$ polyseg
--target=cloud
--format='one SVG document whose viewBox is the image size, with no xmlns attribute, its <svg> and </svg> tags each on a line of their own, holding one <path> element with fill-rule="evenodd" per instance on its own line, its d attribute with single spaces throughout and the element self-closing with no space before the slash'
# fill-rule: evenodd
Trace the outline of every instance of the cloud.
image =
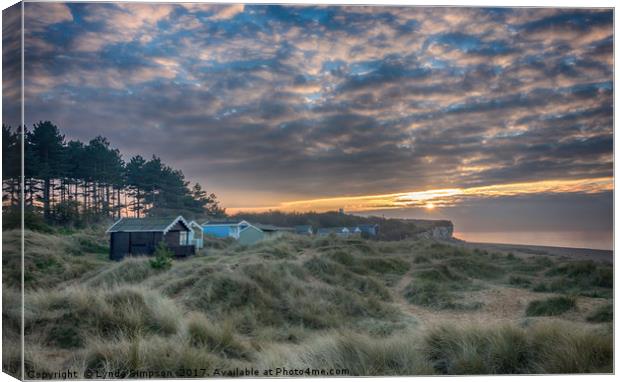
<svg viewBox="0 0 620 382">
<path fill-rule="evenodd" d="M 73 19 L 50 24 L 28 37 L 27 91 L 29 123 L 51 118 L 72 136 L 87 140 L 101 133 L 128 154 L 158 155 L 193 178 L 211 186 L 229 206 L 264 206 L 275 200 L 305 200 L 343 195 L 381 195 L 410 190 L 462 189 L 514 183 L 609 178 L 613 173 L 612 151 L 613 117 L 613 28 L 610 10 L 291 6 L 184 4 L 74 4 L 68 6 Z M 239 189 L 251 189 L 261 198 L 243 198 Z"/>
<path fill-rule="evenodd" d="M 21 124 L 21 95 L 22 91 L 21 82 L 21 55 L 22 51 L 21 46 L 22 37 L 21 28 L 21 3 L 12 6 L 2 11 L 3 22 L 2 39 L 2 106 L 3 124 L 14 126 Z"/>
<path fill-rule="evenodd" d="M 232 18 L 239 14 L 244 12 L 245 6 L 244 4 L 233 4 L 229 5 L 215 4 L 193 3 L 185 3 L 181 5 L 188 11 L 192 13 L 205 13 L 209 15 L 208 18 L 211 20 L 227 20 Z"/>
<path fill-rule="evenodd" d="M 73 16 L 67 5 L 62 3 L 29 3 L 25 3 L 24 14 L 24 24 L 26 33 L 33 32 L 39 32 L 43 31 L 48 27 L 54 24 L 73 21 Z"/>
<path fill-rule="evenodd" d="M 215 20 L 224 20 L 232 18 L 238 14 L 243 12 L 245 7 L 244 4 L 237 4 L 229 6 L 219 8 L 211 18 Z"/>
<path fill-rule="evenodd" d="M 161 4 L 122 3 L 101 5 L 97 4 L 88 4 L 83 8 L 84 12 L 83 19 L 93 25 L 93 30 L 76 36 L 73 47 L 76 51 L 89 52 L 97 52 L 109 45 L 123 42 L 128 43 L 136 40 L 142 43 L 146 43 L 152 40 L 152 36 L 156 31 L 156 27 L 159 22 L 168 18 L 175 8 L 173 5 Z"/>
</svg>

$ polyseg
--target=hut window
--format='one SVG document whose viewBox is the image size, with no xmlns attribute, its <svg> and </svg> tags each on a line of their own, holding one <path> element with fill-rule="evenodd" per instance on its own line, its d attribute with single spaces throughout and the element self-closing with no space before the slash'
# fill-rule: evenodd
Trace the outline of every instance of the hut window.
<svg viewBox="0 0 620 382">
<path fill-rule="evenodd" d="M 184 231 L 181 232 L 180 233 L 180 245 L 187 245 L 187 244 L 188 233 Z"/>
</svg>

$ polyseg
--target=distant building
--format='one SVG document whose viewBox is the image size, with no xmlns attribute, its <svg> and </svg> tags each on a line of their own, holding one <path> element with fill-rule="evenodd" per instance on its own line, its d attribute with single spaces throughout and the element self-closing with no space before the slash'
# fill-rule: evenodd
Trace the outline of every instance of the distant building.
<svg viewBox="0 0 620 382">
<path fill-rule="evenodd" d="M 361 226 L 345 227 L 333 227 L 319 228 L 317 231 L 317 235 L 322 236 L 327 236 L 331 234 L 342 237 L 361 236 L 366 238 L 378 235 L 378 225 L 359 225 Z"/>
<path fill-rule="evenodd" d="M 210 220 L 212 221 L 207 221 L 202 224 L 203 234 L 211 236 L 217 238 L 224 238 L 231 237 L 235 239 L 238 239 L 241 231 L 251 225 L 251 224 L 244 220 Z"/>
<path fill-rule="evenodd" d="M 327 228 L 319 228 L 317 232 L 318 237 L 319 236 L 328 236 L 333 234 L 334 235 L 341 237 L 347 237 L 351 235 L 349 228 L 345 227 L 329 227 Z"/>
<path fill-rule="evenodd" d="M 288 227 L 281 227 L 267 224 L 263 224 L 257 223 L 252 225 L 260 229 L 265 233 L 267 237 L 276 237 L 288 232 L 289 233 L 293 233 L 295 229 Z"/>
<path fill-rule="evenodd" d="M 203 240 L 204 234 L 202 226 L 195 221 L 191 221 L 189 224 L 191 231 L 190 229 L 188 241 L 191 243 L 198 249 L 202 248 L 204 244 Z"/>
<path fill-rule="evenodd" d="M 153 254 L 159 242 L 164 241 L 170 250 L 178 257 L 193 255 L 195 252 L 195 246 L 189 241 L 190 225 L 181 215 L 175 218 L 122 218 L 109 227 L 106 233 L 110 233 L 110 253 L 109 255 L 111 260 L 121 260 L 127 255 L 149 255 Z"/>
<path fill-rule="evenodd" d="M 265 232 L 258 228 L 253 225 L 249 225 L 240 231 L 239 236 L 237 239 L 237 242 L 243 245 L 252 245 L 257 243 L 260 241 L 264 240 L 267 236 Z"/>
<path fill-rule="evenodd" d="M 367 225 L 359 225 L 358 227 L 361 231 L 361 235 L 364 237 L 372 237 L 378 235 L 379 231 L 379 226 L 376 224 L 369 224 Z"/>
<path fill-rule="evenodd" d="M 294 227 L 294 231 L 296 234 L 303 235 L 313 235 L 314 233 L 311 225 L 298 225 Z"/>
<path fill-rule="evenodd" d="M 360 228 L 358 227 L 347 227 L 348 231 L 349 231 L 349 235 L 361 235 L 362 232 Z"/>
<path fill-rule="evenodd" d="M 268 232 L 264 231 L 255 224 L 252 224 L 244 220 L 214 220 L 212 221 L 208 221 L 202 224 L 203 233 L 212 237 L 219 238 L 225 238 L 230 237 L 236 240 L 241 244 L 246 245 L 252 245 L 266 238 L 269 234 Z"/>
</svg>

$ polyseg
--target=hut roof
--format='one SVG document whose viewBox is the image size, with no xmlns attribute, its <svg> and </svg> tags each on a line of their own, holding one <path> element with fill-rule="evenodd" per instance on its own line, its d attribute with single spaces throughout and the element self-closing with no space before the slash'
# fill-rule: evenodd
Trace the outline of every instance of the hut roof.
<svg viewBox="0 0 620 382">
<path fill-rule="evenodd" d="M 107 233 L 118 232 L 161 232 L 166 233 L 179 222 L 182 223 L 189 231 L 189 223 L 181 216 L 174 218 L 146 217 L 148 218 L 122 218 L 108 228 Z"/>
<path fill-rule="evenodd" d="M 215 225 L 213 226 L 222 225 L 238 225 L 242 223 L 245 223 L 250 224 L 243 220 L 239 220 L 223 219 L 219 219 L 217 220 L 209 220 L 202 223 L 202 226 L 208 226 Z"/>
<path fill-rule="evenodd" d="M 273 225 L 267 224 L 262 224 L 258 223 L 256 224 L 252 224 L 256 227 L 257 227 L 262 230 L 267 232 L 282 231 L 293 231 L 293 228 L 287 227 L 281 227 Z"/>
</svg>

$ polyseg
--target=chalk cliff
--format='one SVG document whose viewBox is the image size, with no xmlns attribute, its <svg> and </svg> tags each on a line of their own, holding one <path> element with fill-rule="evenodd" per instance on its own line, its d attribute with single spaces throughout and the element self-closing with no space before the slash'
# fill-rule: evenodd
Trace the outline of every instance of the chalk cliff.
<svg viewBox="0 0 620 382">
<path fill-rule="evenodd" d="M 429 227 L 429 229 L 425 231 L 418 234 L 418 238 L 435 239 L 444 240 L 448 240 L 453 238 L 453 229 L 454 231 L 453 223 L 449 221 L 442 221 L 442 224 Z"/>
</svg>

